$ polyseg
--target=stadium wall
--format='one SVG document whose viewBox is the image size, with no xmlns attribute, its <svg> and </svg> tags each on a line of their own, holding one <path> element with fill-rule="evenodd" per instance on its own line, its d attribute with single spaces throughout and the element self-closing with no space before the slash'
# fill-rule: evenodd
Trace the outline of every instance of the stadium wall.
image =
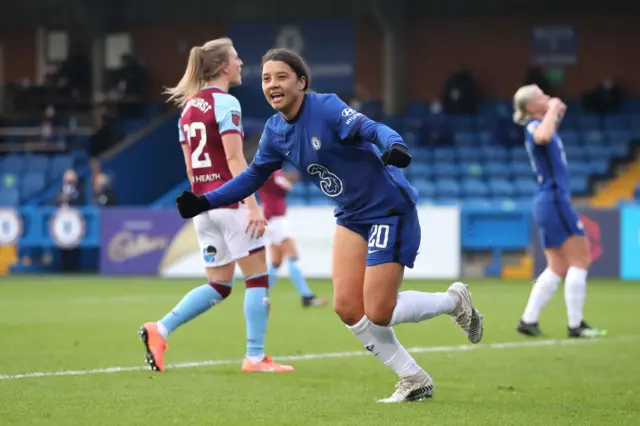
<svg viewBox="0 0 640 426">
<path fill-rule="evenodd" d="M 445 80 L 462 65 L 471 69 L 482 87 L 483 95 L 488 98 L 510 98 L 514 88 L 522 82 L 526 68 L 536 60 L 533 50 L 534 28 L 566 27 L 573 31 L 573 58 L 563 68 L 564 82 L 559 85 L 562 97 L 576 98 L 586 89 L 595 86 L 606 76 L 615 77 L 632 96 L 640 94 L 640 83 L 636 71 L 640 66 L 640 55 L 636 54 L 640 39 L 640 17 L 636 14 L 625 15 L 609 13 L 596 16 L 584 15 L 559 15 L 525 14 L 505 16 L 461 17 L 436 17 L 426 20 L 412 20 L 406 27 L 406 59 L 412 61 L 406 76 L 407 92 L 415 99 L 430 99 L 439 96 Z M 200 44 L 206 40 L 229 34 L 234 22 L 227 24 L 220 23 L 192 24 L 134 25 L 122 28 L 121 32 L 131 34 L 137 54 L 150 71 L 152 82 L 150 94 L 160 97 L 163 86 L 175 84 L 182 75 L 190 46 Z M 376 22 L 369 19 L 361 18 L 353 21 L 355 35 L 353 39 L 328 48 L 349 49 L 354 52 L 354 78 L 366 96 L 379 99 L 382 93 L 382 31 Z M 5 81 L 37 80 L 37 41 L 34 29 L 8 29 L 0 32 L 0 45 L 4 45 L 6 58 L 12 58 L 5 64 Z M 71 40 L 89 40 L 84 30 L 77 28 L 67 30 Z M 271 45 L 276 45 L 278 40 L 270 34 L 255 33 L 254 40 L 272 39 Z M 255 21 L 257 28 L 266 28 L 265 24 L 274 25 L 274 20 Z M 240 50 L 240 55 L 256 61 L 253 54 L 244 54 Z M 327 20 L 326 29 L 334 21 Z M 315 53 L 302 51 L 306 55 Z"/>
</svg>

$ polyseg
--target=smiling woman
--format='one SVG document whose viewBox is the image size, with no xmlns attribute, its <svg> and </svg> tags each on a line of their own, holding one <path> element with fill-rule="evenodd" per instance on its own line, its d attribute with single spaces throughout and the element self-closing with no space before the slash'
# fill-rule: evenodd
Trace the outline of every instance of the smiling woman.
<svg viewBox="0 0 640 426">
<path fill-rule="evenodd" d="M 291 51 L 284 49 L 271 49 L 263 56 L 262 61 L 263 70 L 262 75 L 262 88 L 267 100 L 274 109 L 283 114 L 285 118 L 291 119 L 300 108 L 303 98 L 300 94 L 308 90 L 310 86 L 310 74 L 307 66 L 301 57 Z"/>
</svg>

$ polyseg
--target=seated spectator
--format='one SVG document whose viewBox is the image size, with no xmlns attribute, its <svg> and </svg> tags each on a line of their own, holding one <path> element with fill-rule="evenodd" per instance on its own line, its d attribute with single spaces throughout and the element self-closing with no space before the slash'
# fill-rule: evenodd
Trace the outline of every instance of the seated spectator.
<svg viewBox="0 0 640 426">
<path fill-rule="evenodd" d="M 437 99 L 430 104 L 430 114 L 426 116 L 421 125 L 419 131 L 420 133 L 419 144 L 425 146 L 441 146 L 453 144 L 454 140 L 453 129 L 453 125 L 450 117 L 444 113 L 442 105 Z"/>
<path fill-rule="evenodd" d="M 584 110 L 591 113 L 603 115 L 615 113 L 619 110 L 624 99 L 624 90 L 616 83 L 612 79 L 608 78 L 603 81 L 600 85 L 593 89 L 584 93 L 582 97 L 582 105 Z"/>
<path fill-rule="evenodd" d="M 468 69 L 462 68 L 451 76 L 447 81 L 442 96 L 442 102 L 446 113 L 451 114 L 474 114 L 479 100 L 479 92 L 477 84 L 474 77 Z"/>
<path fill-rule="evenodd" d="M 543 71 L 540 67 L 534 66 L 528 67 L 527 73 L 523 82 L 523 85 L 528 85 L 535 84 L 544 92 L 552 95 L 552 88 L 550 83 Z"/>
<path fill-rule="evenodd" d="M 94 195 L 95 203 L 102 207 L 114 206 L 118 204 L 117 198 L 111 184 L 109 177 L 103 173 L 99 173 L 94 180 Z"/>
<path fill-rule="evenodd" d="M 101 109 L 96 113 L 97 125 L 97 131 L 91 136 L 89 150 L 89 155 L 91 159 L 92 172 L 94 179 L 100 171 L 100 156 L 114 146 L 119 139 L 114 123 L 116 122 L 111 115 L 103 109 Z"/>
</svg>

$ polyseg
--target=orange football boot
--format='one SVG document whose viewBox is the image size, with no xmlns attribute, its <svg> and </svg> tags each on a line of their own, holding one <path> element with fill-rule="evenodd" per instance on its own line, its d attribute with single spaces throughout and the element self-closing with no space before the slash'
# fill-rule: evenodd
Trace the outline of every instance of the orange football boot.
<svg viewBox="0 0 640 426">
<path fill-rule="evenodd" d="M 156 322 L 148 322 L 142 326 L 138 333 L 146 349 L 146 361 L 150 366 L 152 371 L 164 371 L 164 352 L 169 349 L 165 339 L 159 334 Z"/>
<path fill-rule="evenodd" d="M 245 358 L 243 362 L 241 372 L 274 372 L 278 373 L 283 372 L 291 372 L 295 369 L 292 366 L 275 363 L 270 356 L 265 356 L 261 362 L 253 364 L 249 359 Z"/>
</svg>

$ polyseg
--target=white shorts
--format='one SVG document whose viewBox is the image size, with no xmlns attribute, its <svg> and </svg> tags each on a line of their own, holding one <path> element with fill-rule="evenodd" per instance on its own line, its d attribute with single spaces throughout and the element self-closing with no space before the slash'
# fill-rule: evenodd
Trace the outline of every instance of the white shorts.
<svg viewBox="0 0 640 426">
<path fill-rule="evenodd" d="M 277 216 L 271 218 L 268 222 L 266 230 L 265 235 L 270 244 L 280 245 L 284 241 L 288 239 L 293 238 L 293 234 L 291 230 L 290 224 L 285 216 Z"/>
<path fill-rule="evenodd" d="M 248 256 L 251 251 L 264 247 L 263 238 L 252 238 L 246 233 L 247 215 L 246 208 L 241 206 L 237 209 L 214 209 L 196 216 L 193 221 L 204 265 L 206 268 L 222 266 Z"/>
</svg>

